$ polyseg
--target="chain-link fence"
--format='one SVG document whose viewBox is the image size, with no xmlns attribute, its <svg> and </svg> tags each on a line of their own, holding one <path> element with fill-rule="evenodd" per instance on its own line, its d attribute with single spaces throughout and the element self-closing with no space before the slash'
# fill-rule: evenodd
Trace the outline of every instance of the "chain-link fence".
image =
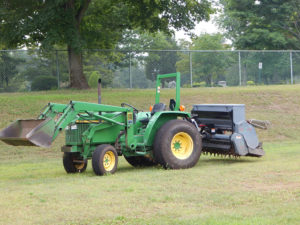
<svg viewBox="0 0 300 225">
<path fill-rule="evenodd" d="M 137 51 L 133 52 L 125 51 L 103 50 L 87 50 L 82 53 L 84 74 L 90 86 L 94 88 L 97 84 L 97 79 L 101 76 L 104 87 L 123 88 L 153 88 L 155 85 L 155 79 L 157 74 L 161 74 L 177 72 L 181 72 L 181 81 L 182 87 L 238 86 L 243 85 L 295 84 L 300 82 L 300 51 L 231 51 L 195 50 L 191 51 L 185 50 L 159 50 Z M 68 88 L 70 83 L 69 78 L 69 72 L 68 51 L 58 51 L 44 52 L 28 50 L 6 50 L 0 52 L 0 92 L 41 90 L 45 89 Z M 172 85 L 172 82 L 166 82 L 165 85 Z"/>
</svg>

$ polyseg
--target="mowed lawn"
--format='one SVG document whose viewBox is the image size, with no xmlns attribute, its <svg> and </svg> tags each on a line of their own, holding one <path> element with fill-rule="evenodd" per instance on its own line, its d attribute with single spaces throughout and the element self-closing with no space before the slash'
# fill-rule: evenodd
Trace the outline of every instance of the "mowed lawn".
<svg viewBox="0 0 300 225">
<path fill-rule="evenodd" d="M 246 103 L 247 118 L 266 119 L 271 120 L 272 126 L 269 131 L 258 131 L 260 139 L 264 144 L 266 155 L 261 158 L 251 158 L 243 157 L 236 159 L 208 156 L 202 156 L 194 168 L 183 170 L 165 170 L 159 167 L 141 168 L 133 168 L 121 156 L 117 172 L 113 175 L 99 177 L 94 175 L 90 163 L 85 173 L 72 175 L 66 174 L 62 165 L 60 147 L 65 142 L 62 134 L 49 149 L 30 147 L 17 147 L 0 144 L 0 224 L 300 224 L 300 93 L 300 85 L 254 87 L 181 89 L 182 102 L 189 111 L 194 103 Z M 17 119 L 24 118 L 35 118 L 45 104 L 49 102 L 67 103 L 71 100 L 97 102 L 96 90 L 79 91 L 63 90 L 46 92 L 0 94 L 0 129 Z M 146 111 L 154 101 L 154 90 L 126 90 L 104 89 L 102 99 L 105 104 L 118 105 L 122 102 L 126 102 Z M 174 90 L 162 90 L 162 99 L 165 103 L 174 94 Z"/>
</svg>

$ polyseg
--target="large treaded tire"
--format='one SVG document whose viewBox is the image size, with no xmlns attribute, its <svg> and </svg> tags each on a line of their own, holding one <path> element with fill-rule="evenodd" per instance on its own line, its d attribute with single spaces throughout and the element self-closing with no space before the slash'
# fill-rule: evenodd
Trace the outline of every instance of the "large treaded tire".
<svg viewBox="0 0 300 225">
<path fill-rule="evenodd" d="M 134 156 L 128 157 L 124 156 L 124 157 L 128 163 L 134 167 L 145 167 L 154 166 L 158 164 L 152 159 L 148 157 L 142 156 Z"/>
<path fill-rule="evenodd" d="M 87 167 L 87 161 L 83 162 L 85 163 L 78 163 L 73 161 L 76 160 L 82 160 L 82 157 L 77 153 L 68 152 L 64 152 L 63 159 L 63 164 L 64 168 L 67 173 L 81 173 L 85 171 Z"/>
<path fill-rule="evenodd" d="M 116 172 L 117 168 L 118 160 L 118 156 L 117 152 L 113 146 L 107 144 L 103 144 L 98 146 L 97 147 L 93 153 L 92 158 L 92 166 L 95 174 L 100 176 L 108 174 L 112 174 Z"/>
<path fill-rule="evenodd" d="M 154 147 L 153 152 L 155 160 L 165 168 L 176 169 L 181 169 L 193 167 L 198 161 L 201 154 L 202 146 L 202 139 L 198 131 L 195 126 L 191 123 L 187 121 L 181 120 L 170 120 L 161 127 L 158 131 L 155 137 L 154 143 Z M 175 147 L 172 148 L 172 143 L 174 146 L 174 138 L 178 137 L 178 134 L 180 139 L 185 138 L 188 140 L 186 146 L 189 146 L 190 151 L 186 153 L 184 152 L 182 157 L 181 155 L 177 156 L 173 153 Z M 179 146 L 178 149 L 181 149 L 180 141 L 177 141 Z M 183 134 L 184 138 L 179 136 Z"/>
</svg>

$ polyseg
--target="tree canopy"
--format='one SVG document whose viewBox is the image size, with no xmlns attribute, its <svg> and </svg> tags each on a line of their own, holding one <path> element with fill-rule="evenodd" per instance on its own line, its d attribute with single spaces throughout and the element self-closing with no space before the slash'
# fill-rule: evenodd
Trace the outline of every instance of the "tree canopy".
<svg viewBox="0 0 300 225">
<path fill-rule="evenodd" d="M 192 59 L 193 71 L 194 82 L 204 81 L 207 87 L 213 85 L 213 82 L 219 79 L 224 79 L 225 71 L 228 66 L 230 60 L 231 59 L 221 52 L 192 52 Z M 203 34 L 193 39 L 190 48 L 192 50 L 225 50 L 229 47 L 225 44 L 223 36 L 220 34 Z M 190 60 L 188 55 L 181 53 L 181 60 L 177 62 L 177 70 L 185 73 L 189 73 L 189 66 Z"/>
<path fill-rule="evenodd" d="M 278 0 L 274 1 L 264 0 L 242 0 L 244 1 L 236 0 L 220 0 L 223 10 L 223 12 L 218 22 L 222 28 L 224 28 L 228 38 L 232 40 L 234 46 L 239 49 L 256 49 L 261 50 L 284 49 L 300 49 L 300 0 Z"/>
<path fill-rule="evenodd" d="M 148 31 L 153 32 L 160 31 L 171 32 L 172 29 L 183 29 L 187 31 L 193 29 L 196 22 L 209 19 L 209 15 L 212 11 L 210 2 L 206 0 L 199 1 L 195 0 L 157 0 L 153 1 L 145 0 L 140 1 L 132 0 L 58 0 L 54 1 L 50 0 L 0 0 L 0 44 L 9 47 L 40 47 L 44 49 L 50 49 L 56 46 L 67 48 L 68 53 L 71 87 L 80 88 L 87 88 L 88 86 L 83 73 L 82 59 L 81 50 L 87 48 L 113 48 L 121 37 L 124 31 L 139 28 L 143 31 Z"/>
<path fill-rule="evenodd" d="M 146 33 L 139 30 L 134 30 L 126 32 L 119 44 L 118 49 L 125 51 L 129 51 L 123 58 L 121 67 L 129 67 L 129 59 L 131 59 L 131 66 L 138 69 L 130 72 L 140 73 L 139 76 L 134 76 L 135 83 L 139 83 L 140 86 L 145 86 L 141 84 L 145 81 L 145 77 L 150 81 L 155 81 L 158 74 L 172 73 L 176 71 L 176 63 L 179 58 L 176 51 L 180 49 L 174 37 L 163 32 L 158 32 L 153 34 L 148 32 Z M 138 72 L 143 70 L 145 70 L 144 74 L 140 74 L 142 73 Z M 174 50 L 172 51 L 160 51 L 162 50 Z M 153 82 L 150 82 L 149 85 Z"/>
</svg>

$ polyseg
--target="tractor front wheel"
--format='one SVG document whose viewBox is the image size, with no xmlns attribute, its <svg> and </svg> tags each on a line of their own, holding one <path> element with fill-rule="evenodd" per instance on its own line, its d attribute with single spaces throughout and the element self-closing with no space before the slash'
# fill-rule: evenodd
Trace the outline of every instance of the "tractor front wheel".
<svg viewBox="0 0 300 225">
<path fill-rule="evenodd" d="M 67 173 L 81 173 L 85 171 L 87 167 L 87 161 L 82 158 L 78 153 L 66 152 L 64 152 L 63 159 L 63 165 Z"/>
<path fill-rule="evenodd" d="M 180 169 L 193 167 L 198 161 L 201 153 L 202 145 L 202 140 L 200 135 L 198 131 L 195 126 L 191 123 L 187 121 L 181 120 L 171 120 L 164 124 L 158 131 L 155 138 L 153 151 L 155 160 L 159 163 L 165 168 L 176 169 Z"/>
<path fill-rule="evenodd" d="M 114 174 L 117 169 L 118 159 L 118 155 L 114 147 L 110 145 L 106 144 L 105 144 L 97 146 L 92 156 L 92 166 L 95 174 L 97 175 Z"/>
</svg>

